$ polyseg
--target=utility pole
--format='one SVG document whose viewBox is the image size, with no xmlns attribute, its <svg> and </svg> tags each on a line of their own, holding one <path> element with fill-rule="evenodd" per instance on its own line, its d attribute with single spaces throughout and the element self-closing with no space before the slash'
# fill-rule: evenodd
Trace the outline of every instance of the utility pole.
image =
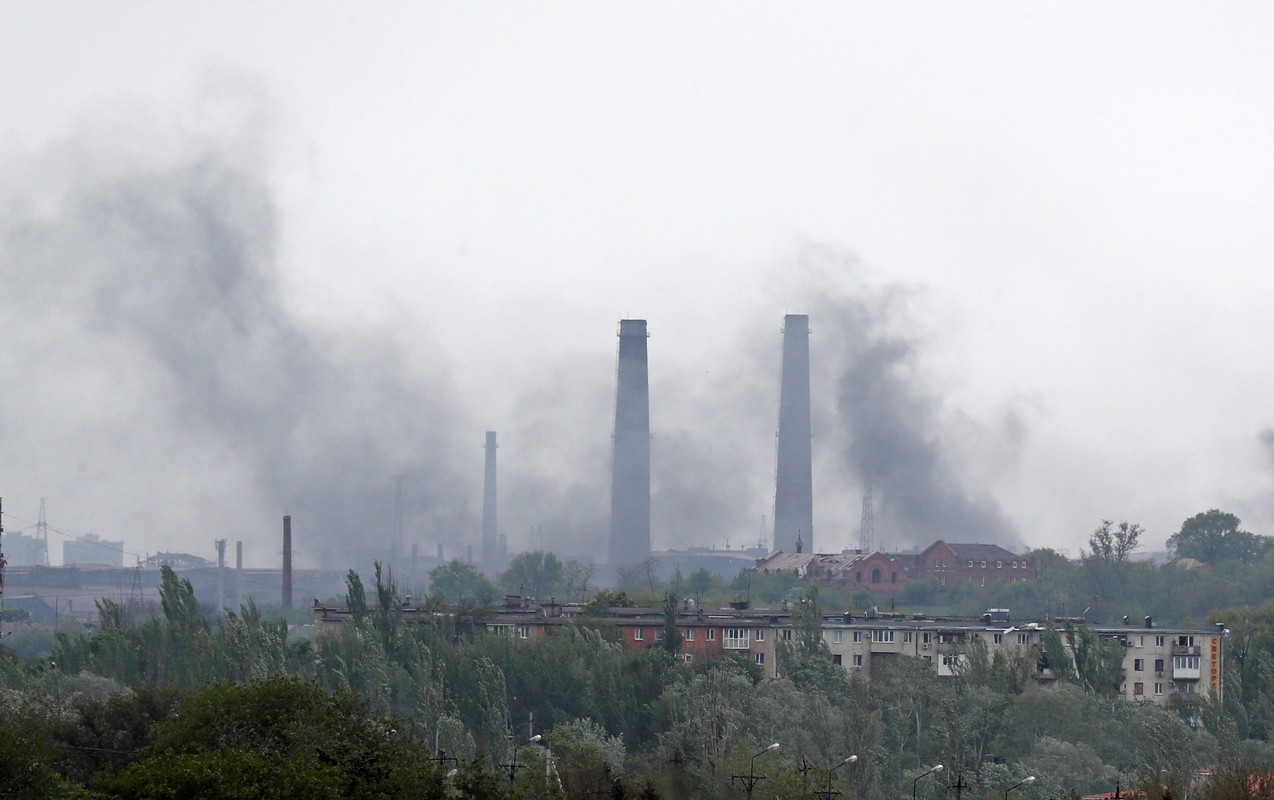
<svg viewBox="0 0 1274 800">
<path fill-rule="evenodd" d="M 0 638 L 4 637 L 2 628 L 4 612 L 4 575 L 6 563 L 3 552 L 3 522 L 2 499 L 0 497 Z"/>
</svg>

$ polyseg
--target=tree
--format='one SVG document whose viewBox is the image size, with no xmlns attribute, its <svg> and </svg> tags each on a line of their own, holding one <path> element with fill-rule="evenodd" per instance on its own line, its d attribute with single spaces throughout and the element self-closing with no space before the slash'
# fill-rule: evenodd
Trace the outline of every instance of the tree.
<svg viewBox="0 0 1274 800">
<path fill-rule="evenodd" d="M 1251 563 L 1258 560 L 1267 553 L 1274 542 L 1271 538 L 1250 533 L 1239 528 L 1241 521 L 1236 515 L 1216 509 L 1197 514 L 1183 522 L 1180 530 L 1169 537 L 1167 545 L 1177 558 L 1192 558 L 1212 564 L 1228 560 L 1233 560 Z"/>
<path fill-rule="evenodd" d="M 613 591 L 603 590 L 596 593 L 582 609 L 582 615 L 590 617 L 604 617 L 609 616 L 611 608 L 628 608 L 635 607 L 636 603 L 624 590 Z"/>
<path fill-rule="evenodd" d="M 500 577 L 500 581 L 506 592 L 519 594 L 543 600 L 558 593 L 562 589 L 563 565 L 553 553 L 538 550 L 518 554 L 511 561 L 509 566 Z"/>
<path fill-rule="evenodd" d="M 469 601 L 484 605 L 494 602 L 498 592 L 494 584 L 473 566 L 457 560 L 438 566 L 429 572 L 429 589 L 431 594 L 440 596 L 444 602 L 457 603 Z"/>
<path fill-rule="evenodd" d="M 569 560 L 563 565 L 561 581 L 566 601 L 570 602 L 573 598 L 580 598 L 587 590 L 589 581 L 593 578 L 595 570 L 594 564 L 586 563 L 575 560 Z"/>
<path fill-rule="evenodd" d="M 660 643 L 661 647 L 674 659 L 681 648 L 683 637 L 677 626 L 677 608 L 678 600 L 676 595 L 670 593 L 665 596 L 663 609 L 664 615 L 664 627 Z"/>
<path fill-rule="evenodd" d="M 1121 563 L 1127 560 L 1128 555 L 1138 546 L 1143 529 L 1139 524 L 1124 521 L 1114 528 L 1112 520 L 1103 520 L 1101 525 L 1089 536 L 1090 557 L 1109 563 Z"/>
</svg>

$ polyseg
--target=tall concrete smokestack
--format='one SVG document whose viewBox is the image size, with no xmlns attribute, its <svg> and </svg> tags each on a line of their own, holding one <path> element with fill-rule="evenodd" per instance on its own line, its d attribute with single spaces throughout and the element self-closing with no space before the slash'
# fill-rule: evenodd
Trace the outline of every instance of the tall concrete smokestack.
<svg viewBox="0 0 1274 800">
<path fill-rule="evenodd" d="M 484 491 L 483 496 L 481 554 L 482 564 L 488 566 L 495 564 L 498 559 L 497 491 L 496 451 L 497 449 L 496 432 L 486 431 L 485 450 Z"/>
<path fill-rule="evenodd" d="M 809 319 L 807 315 L 786 315 L 784 323 L 774 518 L 774 549 L 789 552 L 816 552 L 813 531 L 810 377 L 809 360 Z"/>
<path fill-rule="evenodd" d="M 611 565 L 629 565 L 643 562 L 651 554 L 650 447 L 648 362 L 647 355 L 647 324 L 645 320 L 620 320 L 617 374 L 617 394 L 614 433 L 611 520 L 609 556 Z"/>
<path fill-rule="evenodd" d="M 291 609 L 293 604 L 292 561 L 292 543 L 291 516 L 286 514 L 283 518 L 283 553 L 282 576 L 282 606 L 286 609 Z"/>
</svg>

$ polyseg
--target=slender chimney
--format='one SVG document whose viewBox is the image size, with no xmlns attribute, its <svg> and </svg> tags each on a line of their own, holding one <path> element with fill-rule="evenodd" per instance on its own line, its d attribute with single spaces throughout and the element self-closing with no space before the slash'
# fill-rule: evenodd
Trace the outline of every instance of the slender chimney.
<svg viewBox="0 0 1274 800">
<path fill-rule="evenodd" d="M 789 552 L 816 552 L 813 524 L 810 380 L 809 357 L 809 319 L 807 315 L 786 315 L 784 324 L 774 517 L 774 549 Z"/>
<path fill-rule="evenodd" d="M 648 364 L 647 351 L 647 324 L 645 320 L 621 320 L 619 330 L 616 413 L 614 430 L 611 522 L 609 555 L 611 565 L 629 565 L 644 561 L 651 554 L 650 443 Z"/>
<path fill-rule="evenodd" d="M 283 554 L 282 577 L 282 606 L 286 609 L 291 609 L 293 605 L 292 542 L 291 516 L 286 514 L 283 518 Z"/>
<path fill-rule="evenodd" d="M 485 441 L 485 458 L 481 550 L 482 565 L 489 566 L 495 564 L 498 559 L 497 492 L 496 448 L 496 431 L 487 431 Z"/>
</svg>

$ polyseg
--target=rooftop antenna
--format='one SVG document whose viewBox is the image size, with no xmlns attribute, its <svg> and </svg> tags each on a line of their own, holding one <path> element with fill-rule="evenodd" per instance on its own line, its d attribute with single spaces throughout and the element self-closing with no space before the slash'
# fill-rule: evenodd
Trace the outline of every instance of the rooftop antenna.
<svg viewBox="0 0 1274 800">
<path fill-rule="evenodd" d="M 861 553 L 868 554 L 874 551 L 874 521 L 873 498 L 873 485 L 870 471 L 865 471 L 864 491 L 862 501 L 862 511 L 860 525 L 860 537 L 859 548 Z"/>
</svg>

